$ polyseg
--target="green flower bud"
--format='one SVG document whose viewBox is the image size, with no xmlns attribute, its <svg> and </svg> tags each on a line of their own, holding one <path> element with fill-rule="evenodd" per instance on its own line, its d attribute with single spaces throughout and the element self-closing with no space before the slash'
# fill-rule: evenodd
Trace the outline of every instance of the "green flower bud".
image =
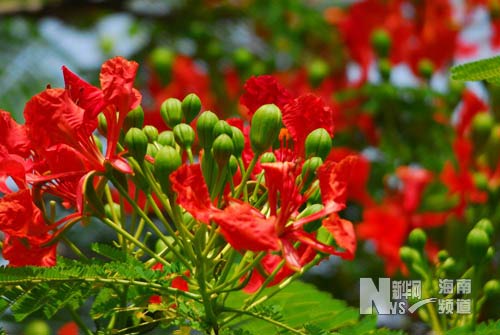
<svg viewBox="0 0 500 335">
<path fill-rule="evenodd" d="M 187 124 L 182 123 L 184 124 L 179 124 L 175 126 L 173 130 L 174 136 L 177 142 L 181 147 L 185 149 L 187 148 L 191 148 L 195 138 L 195 133 L 192 127 Z"/>
<path fill-rule="evenodd" d="M 263 163 L 272 163 L 277 161 L 276 157 L 273 152 L 264 152 L 260 158 L 260 162 Z"/>
<path fill-rule="evenodd" d="M 182 165 L 182 159 L 180 155 L 177 150 L 170 146 L 165 146 L 160 149 L 156 155 L 154 165 L 154 169 L 156 177 L 158 180 L 164 191 L 167 191 L 169 187 L 169 178 L 170 174 Z"/>
<path fill-rule="evenodd" d="M 498 280 L 492 279 L 485 283 L 484 288 L 483 286 L 484 295 L 489 298 L 496 297 L 500 295 L 500 283 Z"/>
<path fill-rule="evenodd" d="M 455 260 L 451 257 L 448 257 L 443 263 L 442 267 L 445 272 L 450 274 L 456 272 L 457 268 L 457 265 Z"/>
<path fill-rule="evenodd" d="M 150 56 L 150 60 L 154 69 L 159 75 L 163 84 L 167 83 L 170 79 L 171 70 L 175 57 L 175 55 L 173 51 L 167 48 L 163 47 L 158 47 L 153 50 Z"/>
<path fill-rule="evenodd" d="M 239 167 L 237 158 L 233 155 L 232 154 L 229 160 L 229 171 L 230 175 L 234 175 L 237 172 L 238 168 Z"/>
<path fill-rule="evenodd" d="M 213 129 L 213 138 L 217 138 L 218 136 L 222 134 L 226 134 L 231 137 L 233 133 L 233 131 L 230 125 L 224 120 L 220 120 L 216 122 Z"/>
<path fill-rule="evenodd" d="M 418 70 L 421 76 L 427 80 L 430 80 L 434 72 L 434 65 L 431 60 L 427 59 L 423 59 L 418 62 Z"/>
<path fill-rule="evenodd" d="M 213 129 L 215 125 L 219 120 L 216 114 L 210 111 L 205 111 L 198 118 L 196 126 L 198 138 L 200 145 L 205 149 L 210 148 L 214 139 L 213 134 Z"/>
<path fill-rule="evenodd" d="M 245 139 L 243 133 L 239 128 L 233 126 L 231 127 L 232 131 L 232 138 L 234 146 L 234 155 L 238 157 L 241 156 L 242 153 L 244 149 Z"/>
<path fill-rule="evenodd" d="M 34 320 L 29 322 L 26 326 L 24 330 L 24 334 L 27 335 L 49 335 L 52 333 L 49 324 L 42 320 Z"/>
<path fill-rule="evenodd" d="M 142 131 L 141 129 L 135 128 L 130 128 L 127 132 L 124 140 L 125 146 L 133 157 L 139 161 L 142 161 L 147 151 L 148 138 Z"/>
<path fill-rule="evenodd" d="M 121 215 L 121 208 L 119 204 L 113 202 L 112 206 L 108 203 L 107 202 L 104 206 L 104 212 L 106 217 L 113 220 L 115 216 L 118 219 L 120 219 Z"/>
<path fill-rule="evenodd" d="M 486 158 L 490 168 L 495 169 L 499 161 L 500 149 L 500 125 L 495 125 L 492 129 L 490 136 L 486 145 Z"/>
<path fill-rule="evenodd" d="M 474 228 L 483 229 L 481 230 L 485 231 L 490 239 L 493 237 L 494 232 L 494 228 L 492 223 L 488 218 L 484 218 L 479 221 L 476 224 Z"/>
<path fill-rule="evenodd" d="M 173 128 L 177 125 L 181 123 L 183 118 L 182 105 L 181 101 L 175 98 L 169 98 L 162 103 L 160 110 L 161 115 L 165 123 L 168 127 Z"/>
<path fill-rule="evenodd" d="M 412 247 L 419 251 L 422 251 L 426 243 L 427 239 L 427 237 L 425 233 L 422 229 L 418 228 L 412 230 L 409 236 L 408 240 L 408 244 Z"/>
<path fill-rule="evenodd" d="M 489 246 L 490 242 L 488 235 L 483 229 L 475 228 L 469 232 L 466 241 L 466 246 L 468 253 L 468 255 L 472 263 L 476 265 L 482 263 L 488 251 Z"/>
<path fill-rule="evenodd" d="M 437 255 L 439 262 L 441 262 L 441 263 L 445 261 L 449 256 L 449 255 L 447 250 L 440 250 Z"/>
<path fill-rule="evenodd" d="M 99 133 L 103 136 L 107 136 L 107 121 L 104 114 L 103 113 L 99 113 L 101 114 L 98 114 L 98 129 Z"/>
<path fill-rule="evenodd" d="M 323 160 L 319 157 L 311 157 L 304 162 L 302 169 L 301 175 L 303 187 L 303 191 L 307 190 L 316 177 L 316 172 L 319 167 L 323 164 Z"/>
<path fill-rule="evenodd" d="M 488 249 L 484 260 L 486 263 L 492 261 L 493 258 L 495 254 L 495 248 L 491 246 Z"/>
<path fill-rule="evenodd" d="M 265 151 L 270 148 L 273 143 L 278 137 L 281 127 L 281 111 L 275 104 L 267 104 L 258 108 L 252 117 L 250 133 L 250 141 L 252 149 L 256 155 L 260 155 Z"/>
<path fill-rule="evenodd" d="M 414 249 L 410 247 L 406 246 L 404 246 L 400 248 L 400 256 L 402 261 L 408 266 L 420 260 L 420 256 L 418 252 Z"/>
<path fill-rule="evenodd" d="M 159 135 L 158 133 L 158 129 L 155 127 L 151 125 L 145 125 L 143 129 L 144 134 L 147 136 L 149 144 L 155 141 L 157 141 Z"/>
<path fill-rule="evenodd" d="M 133 109 L 126 115 L 123 126 L 124 131 L 127 132 L 130 128 L 134 127 L 137 128 L 141 128 L 143 127 L 144 119 L 144 112 L 141 106 L 140 105 Z"/>
<path fill-rule="evenodd" d="M 481 151 L 488 140 L 495 123 L 495 122 L 491 114 L 487 113 L 478 113 L 473 117 L 471 125 L 471 138 L 473 142 L 475 149 Z"/>
<path fill-rule="evenodd" d="M 391 38 L 387 32 L 385 30 L 381 29 L 377 29 L 372 33 L 371 38 L 371 42 L 374 49 L 377 55 L 381 58 L 386 58 L 388 57 L 391 46 L 392 43 Z"/>
<path fill-rule="evenodd" d="M 221 167 L 227 164 L 230 158 L 234 151 L 234 147 L 232 139 L 226 134 L 220 134 L 214 141 L 212 147 L 212 152 L 213 156 L 219 167 Z"/>
<path fill-rule="evenodd" d="M 323 160 L 327 157 L 331 150 L 332 146 L 332 141 L 330 136 L 327 130 L 323 128 L 319 128 L 309 133 L 307 137 L 306 136 L 305 145 L 306 157 L 310 157 L 315 156 L 322 158 Z"/>
<path fill-rule="evenodd" d="M 233 52 L 232 57 L 233 62 L 236 67 L 239 71 L 244 71 L 249 68 L 249 67 L 252 63 L 253 59 L 253 55 L 245 48 L 238 48 Z"/>
<path fill-rule="evenodd" d="M 183 99 L 182 104 L 182 111 L 186 119 L 186 123 L 190 123 L 197 117 L 201 110 L 201 106 L 202 106 L 200 98 L 195 94 L 194 93 L 190 93 Z"/>
<path fill-rule="evenodd" d="M 170 146 L 175 147 L 176 142 L 175 141 L 175 137 L 173 131 L 162 131 L 158 136 L 157 142 L 163 146 L 167 146 L 166 145 Z"/>
<path fill-rule="evenodd" d="M 158 148 L 155 144 L 150 143 L 149 142 L 147 146 L 147 150 L 146 154 L 154 158 L 155 158 L 157 153 L 158 153 L 159 149 Z"/>
<path fill-rule="evenodd" d="M 315 59 L 309 64 L 308 69 L 308 76 L 312 86 L 316 87 L 329 75 L 330 69 L 328 63 L 321 59 Z"/>
<path fill-rule="evenodd" d="M 479 190 L 486 191 L 488 190 L 489 184 L 488 178 L 482 173 L 480 172 L 475 172 L 477 173 L 473 173 L 473 180 L 475 185 Z"/>
<path fill-rule="evenodd" d="M 381 76 L 384 81 L 388 81 L 390 78 L 392 67 L 392 66 L 390 62 L 387 58 L 383 58 L 378 61 L 378 69 Z"/>
</svg>

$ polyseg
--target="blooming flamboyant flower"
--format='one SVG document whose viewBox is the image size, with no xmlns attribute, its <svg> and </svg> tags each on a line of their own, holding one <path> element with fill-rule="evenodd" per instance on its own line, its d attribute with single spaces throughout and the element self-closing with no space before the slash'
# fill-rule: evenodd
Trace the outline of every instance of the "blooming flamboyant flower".
<svg viewBox="0 0 500 335">
<path fill-rule="evenodd" d="M 448 213 L 446 212 L 418 212 L 418 208 L 421 200 L 423 191 L 432 179 L 430 172 L 420 168 L 402 166 L 395 172 L 401 182 L 402 188 L 395 194 L 388 196 L 381 204 L 369 207 L 364 209 L 362 222 L 358 225 L 356 231 L 359 237 L 374 242 L 376 251 L 385 261 L 385 265 L 386 273 L 390 275 L 395 273 L 399 268 L 404 271 L 403 264 L 399 255 L 399 250 L 404 244 L 411 230 L 415 228 L 430 228 L 439 226 L 445 223 Z"/>
</svg>

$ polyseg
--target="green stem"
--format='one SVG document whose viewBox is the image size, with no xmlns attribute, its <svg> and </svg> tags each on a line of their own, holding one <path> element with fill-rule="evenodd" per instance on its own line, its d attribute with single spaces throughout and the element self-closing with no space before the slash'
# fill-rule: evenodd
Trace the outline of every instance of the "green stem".
<svg viewBox="0 0 500 335">
<path fill-rule="evenodd" d="M 236 189 L 235 193 L 234 198 L 239 198 L 243 190 L 246 189 L 246 184 L 247 182 L 250 177 L 251 173 L 255 167 L 259 159 L 260 155 L 254 155 L 248 167 L 248 168 L 243 176 L 240 184 Z"/>
<path fill-rule="evenodd" d="M 74 309 L 69 307 L 68 309 L 70 313 L 73 320 L 82 331 L 87 335 L 94 335 L 94 334 L 85 324 L 81 318 L 78 314 Z"/>
<path fill-rule="evenodd" d="M 265 321 L 287 330 L 295 334 L 305 335 L 308 334 L 297 329 L 291 327 L 283 323 L 268 317 L 246 310 L 241 310 L 229 308 L 224 308 L 223 312 L 229 312 L 237 314 L 237 316 L 242 315 L 248 315 Z"/>
</svg>

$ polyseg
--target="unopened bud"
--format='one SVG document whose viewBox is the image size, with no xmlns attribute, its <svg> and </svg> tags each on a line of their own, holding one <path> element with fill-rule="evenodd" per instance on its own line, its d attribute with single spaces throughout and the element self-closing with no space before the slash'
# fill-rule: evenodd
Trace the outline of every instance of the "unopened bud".
<svg viewBox="0 0 500 335">
<path fill-rule="evenodd" d="M 490 298 L 495 297 L 500 295 L 500 283 L 498 280 L 492 279 L 485 283 L 483 290 L 486 297 Z"/>
<path fill-rule="evenodd" d="M 441 262 L 441 263 L 445 261 L 449 256 L 449 254 L 447 250 L 440 250 L 437 255 L 439 262 Z"/>
<path fill-rule="evenodd" d="M 485 231 L 490 239 L 493 237 L 494 232 L 494 228 L 492 223 L 488 218 L 484 218 L 479 221 L 476 224 L 474 228 L 483 229 L 481 230 Z"/>
<path fill-rule="evenodd" d="M 391 38 L 387 32 L 385 30 L 381 29 L 377 29 L 372 33 L 371 38 L 371 42 L 374 49 L 377 55 L 381 58 L 386 58 L 388 57 L 391 46 Z"/>
<path fill-rule="evenodd" d="M 316 87 L 329 75 L 330 69 L 328 63 L 321 59 L 317 59 L 313 61 L 309 64 L 308 71 L 308 76 L 312 86 Z"/>
<path fill-rule="evenodd" d="M 429 80 L 430 80 L 433 74 L 435 69 L 434 65 L 431 60 L 427 59 L 423 59 L 418 62 L 418 69 L 419 73 L 424 79 Z"/>
<path fill-rule="evenodd" d="M 229 165 L 229 171 L 231 175 L 233 175 L 237 172 L 238 168 L 239 167 L 237 158 L 233 155 L 230 156 L 228 167 Z"/>
<path fill-rule="evenodd" d="M 159 149 L 158 148 L 155 144 L 150 143 L 149 142 L 147 146 L 147 150 L 146 154 L 154 158 L 155 158 L 157 153 Z"/>
<path fill-rule="evenodd" d="M 243 48 L 239 48 L 234 51 L 234 52 L 232 56 L 232 61 L 233 59 L 234 64 L 239 71 L 244 71 L 249 68 L 253 60 L 253 56 L 247 49 Z"/>
<path fill-rule="evenodd" d="M 143 127 L 144 119 L 144 112 L 141 106 L 140 105 L 133 109 L 126 115 L 123 126 L 124 131 L 127 132 L 130 128 L 134 127 L 137 128 L 141 128 Z"/>
<path fill-rule="evenodd" d="M 113 220 L 116 216 L 117 219 L 120 219 L 121 210 L 119 204 L 113 202 L 111 206 L 108 202 L 104 206 L 104 212 L 106 217 Z"/>
<path fill-rule="evenodd" d="M 472 263 L 476 265 L 482 263 L 488 251 L 489 246 L 490 242 L 488 235 L 484 230 L 478 228 L 474 228 L 468 233 L 466 241 L 466 245 L 469 257 Z"/>
<path fill-rule="evenodd" d="M 145 125 L 143 129 L 144 134 L 147 136 L 149 144 L 157 140 L 158 138 L 158 129 L 155 127 L 151 125 Z"/>
<path fill-rule="evenodd" d="M 493 126 L 490 136 L 486 145 L 486 158 L 490 168 L 495 169 L 499 161 L 500 149 L 500 125 Z"/>
<path fill-rule="evenodd" d="M 412 230 L 409 236 L 408 240 L 408 244 L 412 247 L 419 251 L 422 251 L 426 243 L 427 239 L 427 237 L 425 233 L 422 229 L 418 228 Z"/>
<path fill-rule="evenodd" d="M 381 77 L 384 81 L 388 81 L 390 79 L 392 68 L 390 61 L 386 58 L 383 58 L 378 61 L 378 69 Z"/>
<path fill-rule="evenodd" d="M 153 50 L 150 56 L 150 58 L 152 65 L 155 70 L 159 75 L 163 84 L 169 82 L 172 65 L 174 61 L 175 55 L 170 49 L 163 47 L 158 47 Z"/>
<path fill-rule="evenodd" d="M 166 145 L 170 146 L 175 147 L 175 137 L 173 131 L 167 130 L 169 131 L 164 131 L 159 134 L 158 137 L 157 142 L 163 146 L 167 146 Z"/>
<path fill-rule="evenodd" d="M 234 155 L 238 157 L 241 156 L 242 153 L 244 149 L 245 139 L 242 131 L 238 128 L 234 126 L 231 127 L 232 131 L 232 139 L 234 146 Z"/>
<path fill-rule="evenodd" d="M 482 150 L 489 138 L 495 122 L 491 114 L 485 112 L 479 113 L 474 116 L 472 120 L 471 127 L 471 138 L 473 142 L 475 150 Z"/>
<path fill-rule="evenodd" d="M 169 175 L 174 171 L 182 165 L 182 159 L 180 155 L 177 150 L 172 147 L 168 146 L 163 146 L 157 153 L 155 158 L 154 167 L 155 174 L 160 184 L 165 191 L 168 187 L 169 181 Z"/>
<path fill-rule="evenodd" d="M 134 127 L 129 129 L 126 134 L 124 140 L 125 146 L 133 157 L 139 161 L 142 161 L 147 151 L 148 138 L 143 132 L 142 130 Z"/>
<path fill-rule="evenodd" d="M 229 136 L 225 134 L 220 134 L 214 141 L 212 147 L 212 152 L 213 156 L 219 167 L 221 167 L 227 164 L 230 158 L 234 151 L 234 146 L 232 140 Z"/>
<path fill-rule="evenodd" d="M 210 111 L 205 111 L 198 118 L 196 126 L 198 138 L 200 145 L 205 149 L 210 148 L 214 139 L 213 134 L 213 129 L 215 125 L 219 120 L 216 114 Z"/>
<path fill-rule="evenodd" d="M 189 124 L 179 124 L 175 126 L 173 130 L 174 136 L 178 144 L 183 148 L 191 148 L 195 138 L 195 133 L 191 126 L 187 125 Z"/>
<path fill-rule="evenodd" d="M 182 105 L 181 101 L 175 98 L 169 98 L 162 103 L 160 110 L 161 115 L 166 125 L 172 128 L 181 123 L 183 118 Z"/>
<path fill-rule="evenodd" d="M 233 131 L 230 125 L 224 120 L 220 120 L 216 122 L 213 129 L 213 137 L 214 139 L 218 137 L 218 136 L 222 134 L 226 134 L 231 137 L 233 132 Z"/>
<path fill-rule="evenodd" d="M 272 163 L 277 161 L 276 157 L 273 152 L 264 152 L 260 158 L 260 162 L 263 163 Z"/>
<path fill-rule="evenodd" d="M 252 118 L 250 132 L 250 141 L 252 149 L 256 155 L 260 155 L 265 151 L 270 148 L 273 143 L 278 137 L 281 126 L 281 111 L 275 104 L 268 104 L 262 106 L 257 109 Z"/>
<path fill-rule="evenodd" d="M 414 249 L 410 247 L 406 246 L 404 246 L 400 248 L 400 255 L 401 259 L 405 264 L 409 266 L 414 263 L 419 261 L 420 260 L 420 256 L 418 252 Z"/>
<path fill-rule="evenodd" d="M 319 157 L 311 157 L 305 161 L 303 165 L 301 174 L 303 187 L 303 191 L 305 191 L 311 184 L 314 181 L 316 174 L 317 169 L 323 164 L 323 160 Z"/>
<path fill-rule="evenodd" d="M 183 99 L 182 104 L 182 111 L 185 117 L 186 121 L 186 123 L 190 123 L 197 117 L 201 110 L 201 106 L 202 106 L 200 98 L 195 94 L 194 93 L 190 93 Z"/>
<path fill-rule="evenodd" d="M 327 130 L 323 128 L 319 128 L 309 133 L 307 137 L 306 136 L 305 145 L 306 157 L 310 157 L 315 156 L 322 158 L 323 160 L 327 157 L 331 150 L 332 146 L 332 141 L 330 136 Z"/>
</svg>

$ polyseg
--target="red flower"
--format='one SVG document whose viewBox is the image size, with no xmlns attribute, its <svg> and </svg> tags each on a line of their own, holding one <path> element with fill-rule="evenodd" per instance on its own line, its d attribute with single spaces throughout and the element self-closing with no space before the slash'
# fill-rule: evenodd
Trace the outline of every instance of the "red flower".
<svg viewBox="0 0 500 335">
<path fill-rule="evenodd" d="M 25 158 L 29 153 L 29 143 L 25 127 L 16 123 L 12 118 L 11 114 L 8 112 L 0 109 L 0 152 L 7 152 L 11 154 L 15 154 Z"/>
<path fill-rule="evenodd" d="M 399 250 L 404 244 L 410 231 L 415 228 L 430 228 L 439 226 L 445 223 L 448 216 L 448 212 L 418 212 L 422 194 L 426 186 L 431 180 L 431 174 L 426 170 L 414 167 L 401 167 L 395 172 L 403 185 L 396 194 L 392 194 L 385 199 L 382 204 L 365 208 L 363 214 L 363 221 L 358 225 L 356 230 L 360 238 L 374 242 L 376 251 L 385 261 L 385 265 L 387 274 L 392 275 L 399 269 L 404 269 L 399 256 Z"/>
<path fill-rule="evenodd" d="M 49 226 L 45 224 L 45 221 L 41 212 L 34 204 L 29 189 L 25 189 L 18 192 L 8 194 L 1 198 L 0 199 L 0 230 L 11 236 L 24 237 L 40 235 L 44 235 L 48 230 Z"/>
<path fill-rule="evenodd" d="M 283 122 L 294 141 L 295 150 L 299 156 L 303 154 L 305 140 L 308 134 L 314 130 L 320 128 L 325 128 L 331 136 L 333 136 L 334 126 L 333 124 L 334 120 L 333 110 L 320 98 L 312 94 L 306 94 L 290 101 L 283 109 Z"/>
<path fill-rule="evenodd" d="M 211 203 L 205 186 L 203 180 L 199 166 L 183 166 L 171 175 L 172 188 L 178 193 L 177 202 L 196 218 L 207 224 L 213 219 L 220 227 L 221 233 L 236 250 L 269 251 L 281 249 L 282 254 L 290 268 L 296 270 L 301 269 L 300 257 L 293 245 L 297 240 L 322 252 L 349 258 L 353 258 L 352 242 L 347 240 L 354 238 L 349 229 L 349 222 L 338 220 L 335 216 L 326 221 L 327 228 L 336 238 L 347 239 L 338 244 L 343 247 L 350 246 L 346 250 L 340 251 L 333 247 L 319 242 L 312 233 L 307 233 L 302 229 L 305 224 L 324 217 L 339 211 L 344 207 L 346 188 L 350 170 L 355 160 L 352 156 L 337 163 L 328 161 L 319 170 L 318 175 L 324 206 L 322 210 L 311 215 L 297 219 L 298 211 L 307 199 L 299 193 L 302 186 L 295 184 L 300 171 L 300 166 L 290 162 L 267 163 L 262 165 L 265 173 L 269 196 L 270 216 L 266 217 L 258 209 L 234 199 L 228 199 L 228 206 L 223 210 L 215 208 Z M 335 230 L 334 225 L 338 225 L 342 227 Z"/>
<path fill-rule="evenodd" d="M 57 335 L 79 335 L 79 329 L 76 323 L 74 322 L 67 322 L 58 330 Z"/>
<path fill-rule="evenodd" d="M 32 236 L 24 238 L 14 236 L 6 235 L 3 246 L 3 257 L 9 261 L 9 266 L 13 267 L 30 266 L 35 266 L 50 267 L 56 265 L 56 251 L 57 243 L 47 246 L 43 246 L 51 240 L 52 235 L 46 234 L 44 235 L 36 236 Z"/>
<path fill-rule="evenodd" d="M 279 84 L 275 78 L 269 75 L 261 75 L 263 76 L 252 77 L 245 82 L 244 87 L 245 92 L 240 99 L 240 103 L 248 108 L 248 114 L 250 118 L 258 108 L 263 105 L 272 103 L 278 106 L 282 111 L 285 106 L 292 98 L 291 94 L 283 87 Z"/>
</svg>

